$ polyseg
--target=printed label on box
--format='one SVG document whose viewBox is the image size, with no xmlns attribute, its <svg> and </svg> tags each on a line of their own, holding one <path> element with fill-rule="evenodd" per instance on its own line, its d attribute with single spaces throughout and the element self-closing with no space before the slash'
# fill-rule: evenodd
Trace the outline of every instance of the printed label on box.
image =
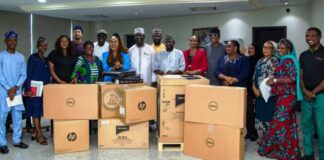
<svg viewBox="0 0 324 160">
<path fill-rule="evenodd" d="M 122 132 L 129 131 L 129 126 L 116 126 L 116 135 L 117 135 Z"/>
<path fill-rule="evenodd" d="M 116 106 L 117 108 L 120 104 L 120 99 L 121 99 L 117 93 L 113 90 L 108 90 L 103 93 L 102 103 L 104 104 L 104 108 L 107 110 L 113 111 L 116 110 Z"/>
<path fill-rule="evenodd" d="M 176 104 L 175 102 L 176 106 L 177 107 L 180 105 L 185 103 L 185 95 L 183 94 L 177 94 L 176 97 Z"/>
<path fill-rule="evenodd" d="M 119 113 L 120 115 L 125 116 L 125 108 L 121 105 L 120 104 Z"/>
<path fill-rule="evenodd" d="M 109 124 L 109 120 L 102 120 L 101 123 L 103 125 L 108 125 Z"/>
</svg>

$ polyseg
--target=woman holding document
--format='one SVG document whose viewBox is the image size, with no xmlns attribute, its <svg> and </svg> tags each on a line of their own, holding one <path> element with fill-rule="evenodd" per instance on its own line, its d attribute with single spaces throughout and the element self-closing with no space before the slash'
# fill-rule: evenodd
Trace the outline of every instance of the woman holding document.
<svg viewBox="0 0 324 160">
<path fill-rule="evenodd" d="M 298 135 L 295 111 L 295 107 L 297 100 L 302 100 L 302 95 L 299 82 L 300 80 L 299 64 L 296 58 L 296 55 L 294 47 L 291 41 L 287 39 L 283 39 L 279 41 L 278 49 L 280 61 L 278 66 L 274 69 L 274 77 L 271 78 L 265 83 L 269 86 L 271 86 L 271 93 L 275 95 L 276 97 L 275 111 L 273 119 L 271 121 L 268 129 L 263 136 L 258 152 L 261 156 L 265 156 L 269 158 L 273 158 L 281 160 L 300 160 L 300 154 L 298 142 Z"/>
<path fill-rule="evenodd" d="M 26 112 L 27 116 L 31 116 L 33 120 L 33 123 L 35 127 L 35 132 L 32 136 L 32 139 L 36 139 L 37 142 L 42 145 L 47 145 L 47 142 L 43 135 L 41 131 L 41 118 L 43 115 L 43 98 L 40 90 L 44 87 L 41 86 L 50 83 L 50 73 L 48 61 L 44 55 L 47 50 L 47 43 L 45 38 L 39 37 L 37 40 L 37 46 L 38 52 L 31 55 L 28 60 L 27 67 L 27 78 L 25 82 L 25 92 L 27 97 L 26 104 Z"/>
<path fill-rule="evenodd" d="M 268 100 L 267 103 L 263 97 L 262 98 L 261 92 L 259 87 L 262 81 L 263 81 L 267 78 L 269 78 L 273 77 L 275 67 L 278 65 L 278 60 L 274 55 L 275 49 L 276 51 L 276 46 L 274 42 L 268 41 L 266 42 L 265 42 L 262 49 L 264 58 L 259 59 L 255 67 L 255 71 L 253 75 L 252 82 L 253 80 L 252 87 L 253 93 L 254 93 L 256 97 L 255 114 L 255 126 L 258 132 L 259 137 L 263 137 L 262 136 L 269 126 L 271 120 L 274 114 L 275 108 L 275 96 L 271 96 Z"/>
</svg>

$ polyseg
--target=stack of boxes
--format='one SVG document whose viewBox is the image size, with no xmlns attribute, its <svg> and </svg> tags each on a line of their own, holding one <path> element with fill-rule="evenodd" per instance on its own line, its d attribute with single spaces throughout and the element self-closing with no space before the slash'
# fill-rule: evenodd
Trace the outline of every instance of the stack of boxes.
<svg viewBox="0 0 324 160">
<path fill-rule="evenodd" d="M 188 85 L 186 88 L 185 121 L 184 130 L 184 154 L 197 157 L 208 160 L 222 159 L 223 160 L 239 160 L 243 159 L 244 153 L 244 139 L 243 134 L 245 123 L 246 97 L 246 89 L 237 87 L 218 87 L 203 85 Z"/>
<path fill-rule="evenodd" d="M 183 129 L 184 125 L 184 115 L 185 97 L 185 93 L 186 85 L 191 84 L 209 84 L 209 81 L 203 77 L 199 76 L 194 79 L 190 79 L 180 76 L 170 76 L 159 76 L 158 79 L 159 102 L 158 119 L 158 126 L 159 134 L 158 132 L 159 137 L 158 141 L 160 150 L 164 149 L 160 147 L 160 143 L 167 144 L 178 144 L 183 143 L 183 137 L 184 133 Z"/>
<path fill-rule="evenodd" d="M 98 148 L 149 148 L 149 120 L 155 120 L 158 110 L 159 147 L 160 151 L 160 144 L 184 144 L 184 154 L 206 159 L 238 160 L 243 159 L 244 153 L 244 143 L 243 134 L 245 123 L 246 97 L 246 89 L 237 87 L 216 87 L 208 85 L 209 81 L 201 76 L 192 78 L 188 78 L 180 76 L 158 76 L 158 82 L 159 108 L 157 111 L 157 96 L 156 89 L 142 84 L 132 84 L 128 85 L 122 84 L 77 84 L 73 85 L 57 84 L 46 85 L 44 88 L 44 117 L 47 119 L 54 119 L 54 149 L 55 153 L 61 153 L 83 151 L 89 150 L 90 141 L 89 134 L 89 120 L 98 120 Z"/>
<path fill-rule="evenodd" d="M 145 86 L 142 84 L 132 84 L 128 85 L 101 85 L 101 118 L 98 122 L 98 148 L 149 148 L 149 120 L 155 120 L 156 118 L 157 107 L 156 106 L 156 89 L 151 87 Z"/>
<path fill-rule="evenodd" d="M 99 104 L 98 85 L 94 84 L 89 85 L 81 84 L 76 85 L 62 84 L 53 84 L 44 86 L 44 118 L 49 119 L 53 119 L 53 123 L 54 130 L 53 134 L 54 138 L 54 153 L 64 153 L 69 152 L 84 151 L 89 150 L 90 139 L 89 136 L 89 120 L 93 120 L 98 119 L 99 107 L 98 109 Z"/>
<path fill-rule="evenodd" d="M 144 86 L 143 84 L 120 85 L 112 84 L 78 84 L 72 85 L 54 84 L 44 86 L 44 118 L 49 119 L 54 119 L 54 153 L 63 153 L 89 150 L 90 139 L 89 136 L 89 120 L 98 120 L 98 148 L 148 148 L 149 140 L 148 131 L 148 120 L 152 120 L 156 119 L 156 89 L 151 87 Z"/>
</svg>

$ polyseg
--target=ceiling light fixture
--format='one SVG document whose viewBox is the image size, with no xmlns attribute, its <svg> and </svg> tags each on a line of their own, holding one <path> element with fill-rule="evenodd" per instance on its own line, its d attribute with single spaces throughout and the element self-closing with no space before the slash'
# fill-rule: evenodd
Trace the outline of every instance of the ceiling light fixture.
<svg viewBox="0 0 324 160">
<path fill-rule="evenodd" d="M 48 1 L 46 0 L 38 0 L 39 3 L 46 3 Z"/>
<path fill-rule="evenodd" d="M 191 4 L 212 3 L 225 3 L 244 2 L 248 2 L 251 0 L 196 0 L 165 0 L 161 1 L 153 0 L 90 0 L 83 0 L 85 1 L 73 2 L 68 2 L 54 3 L 54 2 L 46 5 L 42 4 L 26 5 L 19 6 L 22 10 L 27 12 L 44 11 L 57 10 L 74 9 L 93 8 L 114 7 L 136 6 L 158 5 L 182 4 Z"/>
<path fill-rule="evenodd" d="M 281 0 L 281 1 L 284 5 L 288 5 L 288 3 L 289 5 L 288 0 Z"/>
</svg>

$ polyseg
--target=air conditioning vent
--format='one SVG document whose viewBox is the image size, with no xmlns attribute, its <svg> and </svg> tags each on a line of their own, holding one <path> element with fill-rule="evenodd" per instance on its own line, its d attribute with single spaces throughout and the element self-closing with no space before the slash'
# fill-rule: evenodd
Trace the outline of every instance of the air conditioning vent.
<svg viewBox="0 0 324 160">
<path fill-rule="evenodd" d="M 194 12 L 205 12 L 216 11 L 217 9 L 217 7 L 213 6 L 203 6 L 201 7 L 191 7 L 190 10 Z"/>
<path fill-rule="evenodd" d="M 106 19 L 110 17 L 106 15 L 98 14 L 100 15 L 84 15 L 85 17 L 95 19 Z"/>
</svg>

